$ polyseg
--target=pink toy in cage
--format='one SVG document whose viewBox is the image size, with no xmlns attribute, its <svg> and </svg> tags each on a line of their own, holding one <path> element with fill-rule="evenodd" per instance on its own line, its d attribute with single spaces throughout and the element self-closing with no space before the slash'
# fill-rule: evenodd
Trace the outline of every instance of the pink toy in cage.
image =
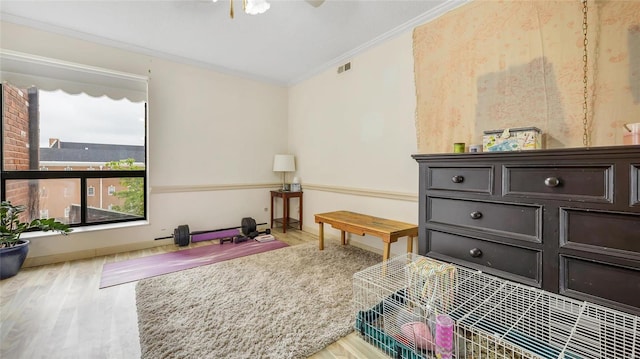
<svg viewBox="0 0 640 359">
<path fill-rule="evenodd" d="M 451 359 L 453 355 L 453 338 L 454 322 L 448 315 L 442 314 L 436 316 L 436 357 L 439 359 Z"/>
<path fill-rule="evenodd" d="M 434 341 L 430 330 L 428 326 L 423 322 L 409 322 L 401 326 L 401 330 L 404 337 L 410 341 L 411 343 L 415 344 L 418 349 L 427 349 L 432 350 L 434 345 Z"/>
</svg>

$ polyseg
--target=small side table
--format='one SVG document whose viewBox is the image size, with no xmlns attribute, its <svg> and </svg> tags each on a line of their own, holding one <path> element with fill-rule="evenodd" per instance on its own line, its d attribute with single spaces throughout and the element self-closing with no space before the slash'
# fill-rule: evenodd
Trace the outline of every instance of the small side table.
<svg viewBox="0 0 640 359">
<path fill-rule="evenodd" d="M 281 224 L 283 229 L 283 233 L 286 233 L 286 229 L 290 226 L 294 226 L 299 225 L 298 228 L 302 231 L 303 215 L 303 191 L 294 192 L 290 191 L 275 190 L 271 192 L 271 228 L 274 228 L 274 223 Z M 290 218 L 289 201 L 290 198 L 295 198 L 299 198 L 299 215 L 298 219 Z M 274 218 L 274 197 L 279 197 L 283 199 L 283 214 L 282 218 Z"/>
</svg>

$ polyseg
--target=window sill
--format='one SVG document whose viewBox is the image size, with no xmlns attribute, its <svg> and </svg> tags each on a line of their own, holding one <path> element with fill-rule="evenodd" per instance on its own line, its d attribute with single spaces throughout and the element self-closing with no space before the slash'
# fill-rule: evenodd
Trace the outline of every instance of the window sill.
<svg viewBox="0 0 640 359">
<path fill-rule="evenodd" d="M 78 227 L 74 227 L 70 234 L 81 233 L 88 233 L 97 231 L 118 229 L 145 226 L 149 226 L 149 220 L 141 220 L 137 221 L 126 222 L 105 224 L 89 226 Z M 55 236 L 59 236 L 60 233 L 53 231 L 46 232 L 40 231 L 35 232 L 31 232 L 25 233 L 20 237 L 23 239 L 28 239 L 44 237 Z"/>
</svg>

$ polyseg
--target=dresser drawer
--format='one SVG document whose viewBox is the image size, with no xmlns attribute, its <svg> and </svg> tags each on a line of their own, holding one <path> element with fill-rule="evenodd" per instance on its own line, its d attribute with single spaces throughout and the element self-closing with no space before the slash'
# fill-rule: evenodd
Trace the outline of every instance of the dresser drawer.
<svg viewBox="0 0 640 359">
<path fill-rule="evenodd" d="M 640 314 L 640 269 L 615 265 L 560 255 L 560 293 L 582 300 L 590 301 L 609 306 L 616 306 L 620 305 L 633 307 L 634 308 L 625 307 L 631 311 Z"/>
<path fill-rule="evenodd" d="M 560 245 L 569 247 L 576 243 L 579 249 L 589 250 L 606 251 L 614 250 L 630 252 L 640 258 L 640 213 L 621 213 L 565 208 L 560 208 Z"/>
<path fill-rule="evenodd" d="M 426 177 L 427 181 L 426 186 L 427 190 L 441 190 L 471 192 L 484 193 L 491 194 L 493 181 L 493 166 L 485 167 L 427 167 Z"/>
<path fill-rule="evenodd" d="M 542 223 L 542 210 L 541 206 L 498 203 L 430 197 L 427 200 L 427 225 L 435 223 L 468 228 L 532 242 L 541 242 Z"/>
<path fill-rule="evenodd" d="M 508 196 L 525 196 L 529 198 L 546 198 L 605 203 L 613 203 L 613 165 L 552 166 L 524 166 L 508 165 L 503 167 L 503 195 Z"/>
<path fill-rule="evenodd" d="M 633 206 L 640 206 L 640 165 L 631 165 L 631 176 L 630 181 L 631 193 L 630 204 Z"/>
<path fill-rule="evenodd" d="M 523 248 L 457 235 L 435 231 L 428 231 L 427 235 L 429 243 L 430 250 L 427 254 L 433 257 L 478 269 L 497 275 L 538 287 L 541 287 L 541 277 L 542 261 L 541 252 L 534 250 Z"/>
</svg>

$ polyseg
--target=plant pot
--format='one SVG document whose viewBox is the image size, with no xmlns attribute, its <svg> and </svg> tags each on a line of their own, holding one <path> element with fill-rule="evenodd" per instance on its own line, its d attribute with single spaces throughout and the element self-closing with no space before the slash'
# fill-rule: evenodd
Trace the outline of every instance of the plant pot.
<svg viewBox="0 0 640 359">
<path fill-rule="evenodd" d="M 16 275 L 22 266 L 27 256 L 29 248 L 29 240 L 21 240 L 18 244 L 12 247 L 6 248 L 0 248 L 0 280 L 8 278 Z"/>
</svg>

